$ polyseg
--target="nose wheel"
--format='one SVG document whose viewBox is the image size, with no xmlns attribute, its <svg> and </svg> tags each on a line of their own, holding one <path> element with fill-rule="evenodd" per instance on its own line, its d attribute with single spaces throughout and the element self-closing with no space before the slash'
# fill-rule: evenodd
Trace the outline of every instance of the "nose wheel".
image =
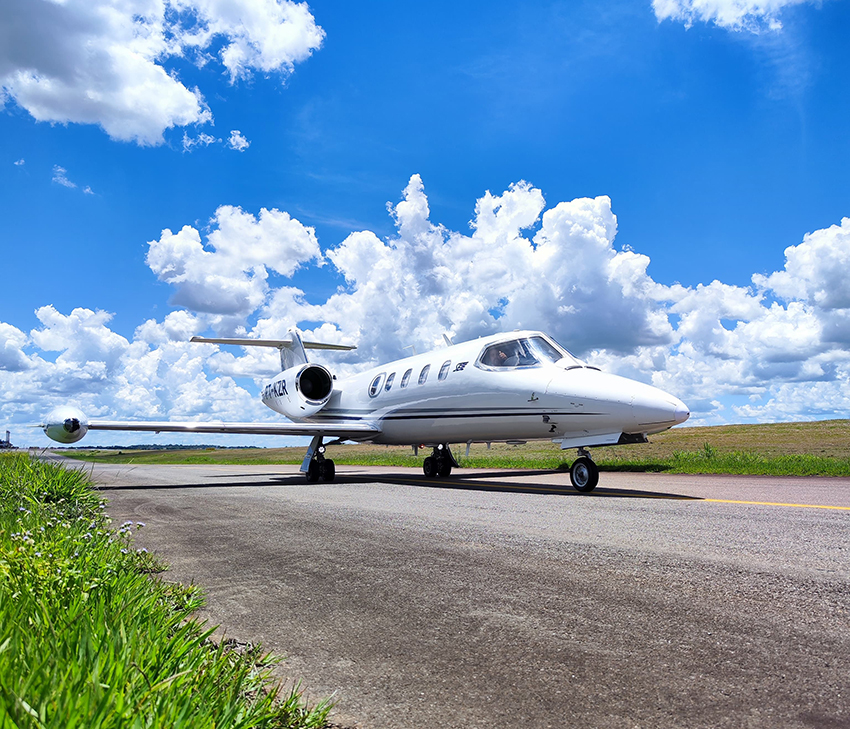
<svg viewBox="0 0 850 729">
<path fill-rule="evenodd" d="M 573 486 L 576 490 L 585 493 L 593 491 L 597 486 L 599 478 L 599 470 L 597 466 L 590 457 L 590 454 L 583 448 L 579 450 L 579 456 L 570 468 L 570 479 Z"/>
<path fill-rule="evenodd" d="M 451 452 L 448 444 L 441 444 L 433 448 L 433 454 L 425 458 L 423 464 L 423 469 L 424 475 L 428 478 L 434 478 L 439 477 L 446 478 L 451 474 L 453 466 L 458 465 Z"/>
</svg>

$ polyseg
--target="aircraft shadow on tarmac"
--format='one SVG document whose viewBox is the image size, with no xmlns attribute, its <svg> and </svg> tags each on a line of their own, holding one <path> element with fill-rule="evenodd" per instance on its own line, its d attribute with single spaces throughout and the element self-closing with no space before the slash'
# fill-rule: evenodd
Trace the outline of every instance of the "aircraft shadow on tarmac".
<svg viewBox="0 0 850 729">
<path fill-rule="evenodd" d="M 575 497 L 642 498 L 681 500 L 701 500 L 700 498 L 677 494 L 644 490 L 598 487 L 592 493 L 580 493 L 567 482 L 562 486 L 545 483 L 518 483 L 500 479 L 497 475 L 490 473 L 467 474 L 460 478 L 442 478 L 432 479 L 424 477 L 377 477 L 367 474 L 362 477 L 338 476 L 336 481 L 352 483 L 376 482 L 426 488 L 554 495 Z M 522 476 L 551 475 L 554 471 L 548 470 L 515 473 Z"/>
<path fill-rule="evenodd" d="M 377 483 L 421 488 L 554 495 L 590 498 L 600 498 L 658 499 L 698 501 L 702 498 L 672 493 L 645 490 L 599 487 L 590 493 L 580 493 L 571 486 L 565 473 L 565 484 L 561 486 L 548 483 L 517 483 L 507 479 L 518 476 L 553 475 L 553 470 L 527 471 L 512 471 L 509 478 L 490 472 L 467 474 L 457 478 L 428 478 L 424 476 L 383 475 L 365 471 L 361 474 L 337 473 L 335 481 L 330 484 L 319 481 L 316 486 Z M 256 473 L 210 475 L 211 482 L 197 483 L 152 485 L 100 485 L 98 490 L 148 490 L 223 488 L 253 488 L 276 487 L 283 485 L 309 487 L 301 473 L 276 475 L 270 474 L 259 480 Z M 214 482 L 219 478 L 228 480 Z"/>
</svg>

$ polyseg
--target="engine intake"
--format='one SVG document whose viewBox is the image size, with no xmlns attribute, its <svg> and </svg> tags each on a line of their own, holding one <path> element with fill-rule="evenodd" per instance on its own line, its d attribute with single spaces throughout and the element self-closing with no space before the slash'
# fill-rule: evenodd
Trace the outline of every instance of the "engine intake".
<svg viewBox="0 0 850 729">
<path fill-rule="evenodd" d="M 321 365 L 308 363 L 297 365 L 286 370 L 279 375 L 263 389 L 262 396 L 263 402 L 272 409 L 290 418 L 298 419 L 312 416 L 321 410 L 329 401 L 333 392 L 333 378 L 330 372 Z"/>
<path fill-rule="evenodd" d="M 333 382 L 332 377 L 329 371 L 323 367 L 318 365 L 309 365 L 301 370 L 295 381 L 296 388 L 309 403 L 320 403 L 324 404 L 328 399 L 333 389 Z"/>
</svg>

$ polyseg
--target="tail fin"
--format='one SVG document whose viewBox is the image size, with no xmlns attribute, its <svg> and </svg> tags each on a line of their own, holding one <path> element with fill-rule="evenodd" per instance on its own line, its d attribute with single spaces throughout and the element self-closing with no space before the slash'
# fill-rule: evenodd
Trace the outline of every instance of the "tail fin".
<svg viewBox="0 0 850 729">
<path fill-rule="evenodd" d="M 288 331 L 285 339 L 275 340 L 240 338 L 216 338 L 192 337 L 191 342 L 224 344 L 244 346 L 253 346 L 274 347 L 279 349 L 282 370 L 286 370 L 294 366 L 307 363 L 306 349 L 317 349 L 346 351 L 355 350 L 356 346 L 343 345 L 314 342 L 306 342 L 302 340 L 300 331 L 293 326 Z"/>
</svg>

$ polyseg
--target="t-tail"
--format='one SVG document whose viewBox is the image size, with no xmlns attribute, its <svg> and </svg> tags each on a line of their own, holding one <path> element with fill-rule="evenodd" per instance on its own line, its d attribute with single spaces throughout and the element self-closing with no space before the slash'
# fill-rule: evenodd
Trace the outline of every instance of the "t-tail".
<svg viewBox="0 0 850 729">
<path fill-rule="evenodd" d="M 308 364 L 306 349 L 349 351 L 356 349 L 356 346 L 343 345 L 327 343 L 303 341 L 300 330 L 291 326 L 282 340 L 265 339 L 237 338 L 216 338 L 192 337 L 191 342 L 249 346 L 274 347 L 280 351 L 281 371 L 283 372 L 299 365 Z"/>
</svg>

